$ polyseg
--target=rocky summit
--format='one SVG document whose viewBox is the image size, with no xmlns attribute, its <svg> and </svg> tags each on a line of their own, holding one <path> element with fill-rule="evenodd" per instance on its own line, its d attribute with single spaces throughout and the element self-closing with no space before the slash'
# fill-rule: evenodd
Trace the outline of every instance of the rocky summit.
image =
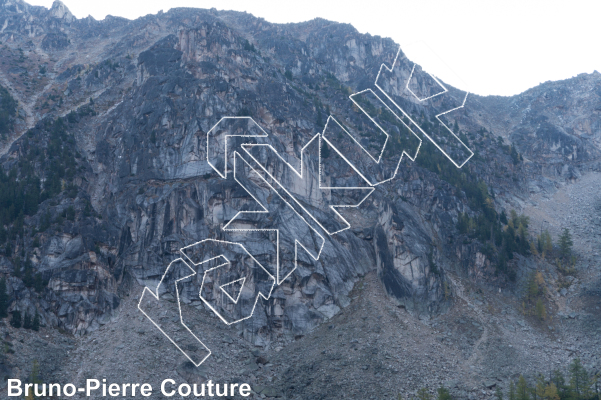
<svg viewBox="0 0 601 400">
<path fill-rule="evenodd" d="M 490 399 L 521 389 L 529 398 L 594 399 L 601 385 L 601 264 L 601 75 L 597 72 L 539 86 L 513 97 L 477 96 L 439 82 L 408 59 L 392 40 L 360 33 L 351 26 L 319 19 L 297 24 L 274 24 L 246 13 L 184 8 L 131 20 L 115 17 L 78 19 L 58 0 L 48 9 L 16 0 L 0 0 L 0 271 L 1 391 L 6 397 L 9 379 L 85 387 L 87 379 L 152 384 L 154 398 L 168 398 L 157 389 L 165 378 L 179 383 L 249 383 L 252 398 L 313 399 L 394 399 L 421 398 Z"/>
</svg>

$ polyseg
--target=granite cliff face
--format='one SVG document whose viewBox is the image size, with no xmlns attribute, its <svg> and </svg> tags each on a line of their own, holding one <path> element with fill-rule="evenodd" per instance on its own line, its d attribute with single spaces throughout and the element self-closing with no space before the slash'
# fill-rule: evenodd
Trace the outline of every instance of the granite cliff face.
<svg viewBox="0 0 601 400">
<path fill-rule="evenodd" d="M 291 163 L 299 163 L 303 147 L 324 128 L 330 114 L 358 136 L 362 145 L 373 152 L 382 147 L 381 134 L 347 96 L 374 87 L 381 64 L 392 65 L 398 48 L 391 40 L 360 34 L 351 26 L 320 20 L 279 26 L 247 14 L 193 9 L 177 9 L 131 21 L 108 16 L 105 20 L 76 19 L 59 0 L 49 10 L 16 0 L 0 1 L 0 83 L 18 103 L 17 112 L 10 116 L 11 129 L 1 140 L 3 170 L 14 170 L 19 183 L 34 175 L 39 180 L 36 206 L 5 220 L 6 237 L 0 262 L 9 290 L 11 311 L 40 315 L 43 324 L 81 336 L 117 321 L 123 300 L 143 286 L 156 284 L 180 248 L 207 238 L 235 241 L 235 234 L 221 229 L 238 211 L 251 209 L 253 201 L 230 176 L 223 180 L 207 162 L 207 133 L 225 116 L 250 116 L 269 135 L 268 142 Z M 531 194 L 556 191 L 566 181 L 577 181 L 584 172 L 599 171 L 601 76 L 597 73 L 562 82 L 548 83 L 511 98 L 469 97 L 466 107 L 446 121 L 476 154 L 460 171 L 421 134 L 422 146 L 415 162 L 403 156 L 397 176 L 378 187 L 361 206 L 342 212 L 352 228 L 333 236 L 325 235 L 325 245 L 317 262 L 304 255 L 291 276 L 275 288 L 270 299 L 260 304 L 253 318 L 236 326 L 236 333 L 252 344 L 262 345 L 307 334 L 351 305 L 356 283 L 375 273 L 389 298 L 415 317 L 427 320 L 449 312 L 460 300 L 456 279 L 519 293 L 521 279 L 527 275 L 530 259 L 518 256 L 501 269 L 498 253 L 490 248 L 496 234 L 468 235 L 457 229 L 462 219 L 492 213 L 496 219 L 503 209 L 522 209 Z M 328 220 L 327 205 L 333 194 L 319 189 L 319 149 L 307 154 L 308 176 L 300 180 L 271 153 L 261 154 L 262 163 L 312 211 Z M 402 55 L 385 88 L 411 116 L 437 135 L 445 132 L 433 117 L 461 98 L 460 90 L 451 89 L 448 97 L 419 102 L 408 96 L 399 83 L 408 78 L 414 65 Z M 381 164 L 371 166 L 355 159 L 372 179 L 384 179 L 396 166 L 401 151 L 414 147 L 397 123 L 378 110 L 380 125 L 401 138 Z M 334 151 L 322 158 L 326 179 L 351 185 L 359 180 Z M 269 262 L 276 258 L 273 242 L 264 236 L 255 240 L 253 250 Z M 184 291 L 183 301 L 202 309 L 197 295 L 200 282 L 195 280 Z M 413 88 L 427 94 L 437 89 L 425 74 L 412 80 Z M 291 237 L 304 227 L 293 223 L 284 224 Z M 265 227 L 279 228 L 283 214 Z M 340 145 L 346 154 L 353 154 L 352 144 Z M 293 241 L 282 242 L 288 248 L 294 248 Z"/>
<path fill-rule="evenodd" d="M 27 55 L 38 56 L 48 72 L 36 78 L 45 84 L 37 102 L 28 106 L 43 111 L 44 122 L 68 113 L 67 133 L 75 142 L 70 151 L 81 152 L 75 179 L 78 193 L 71 201 L 54 200 L 55 208 L 40 206 L 54 215 L 72 205 L 78 214 L 89 200 L 96 218 L 77 218 L 60 232 L 41 234 L 40 246 L 35 249 L 35 269 L 43 273 L 56 299 L 46 304 L 46 319 L 75 333 L 83 333 L 107 321 L 119 299 L 101 300 L 116 295 L 119 287 L 132 278 L 140 284 L 158 280 L 179 248 L 205 238 L 225 238 L 220 228 L 237 207 L 243 207 L 249 199 L 239 199 L 237 183 L 217 177 L 206 161 L 206 134 L 223 116 L 250 115 L 270 134 L 270 144 L 291 157 L 298 157 L 302 146 L 322 128 L 328 112 L 356 126 L 370 128 L 353 109 L 347 94 L 372 86 L 381 64 L 392 61 L 397 47 L 388 40 L 360 36 L 350 27 L 319 21 L 285 28 L 242 15 L 183 10 L 134 22 L 73 20 L 58 2 L 48 13 L 19 12 L 24 5 L 5 3 L 7 53 L 17 34 L 56 25 L 56 33 L 39 35 L 40 43 L 31 42 Z M 346 305 L 353 283 L 367 272 L 377 269 L 391 295 L 419 313 L 436 313 L 448 306 L 443 298 L 444 268 L 432 272 L 426 254 L 443 261 L 440 239 L 452 236 L 452 220 L 466 207 L 460 195 L 440 193 L 408 160 L 401 169 L 405 179 L 395 179 L 349 217 L 352 229 L 329 239 L 320 260 L 297 270 L 293 277 L 278 288 L 265 313 L 280 310 L 273 325 L 261 328 L 305 331 Z M 314 180 L 295 183 L 287 170 L 277 178 L 309 202 L 319 196 L 314 169 Z M 7 154 L 26 153 L 25 145 L 44 137 L 42 122 L 36 122 L 24 138 L 14 141 Z M 146 32 L 140 42 L 140 25 L 162 30 L 153 41 Z M 4 73 L 12 88 L 27 84 Z M 343 169 L 342 161 L 330 160 L 332 170 Z M 42 95 L 58 96 L 51 106 Z M 81 230 L 90 223 L 93 237 Z M 293 314 L 287 312 L 289 302 L 295 301 Z M 267 240 L 264 254 L 274 250 Z M 64 34 L 66 46 L 56 44 Z M 391 163 L 378 168 L 394 170 Z M 230 18 L 241 18 L 234 26 Z M 24 17 L 31 25 L 21 26 Z M 8 158 L 6 168 L 13 166 Z"/>
</svg>

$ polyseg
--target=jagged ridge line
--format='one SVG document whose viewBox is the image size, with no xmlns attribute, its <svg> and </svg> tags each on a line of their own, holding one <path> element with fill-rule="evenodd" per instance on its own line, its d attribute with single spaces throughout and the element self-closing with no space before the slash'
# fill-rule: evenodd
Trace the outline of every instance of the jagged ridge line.
<svg viewBox="0 0 601 400">
<path fill-rule="evenodd" d="M 461 106 L 451 109 L 437 115 L 435 116 L 447 130 L 469 151 L 470 155 L 461 165 L 457 164 L 421 127 L 411 117 L 403 108 L 399 106 L 383 88 L 378 85 L 378 81 L 384 67 L 391 73 L 392 73 L 397 62 L 399 56 L 401 52 L 400 46 L 392 64 L 392 68 L 388 68 L 388 66 L 383 62 L 376 78 L 375 86 L 399 109 L 420 131 L 424 135 L 454 164 L 458 168 L 462 168 L 474 155 L 473 151 L 459 138 L 441 121 L 439 117 L 447 113 L 463 107 L 467 99 L 469 93 L 467 91 Z M 438 82 L 439 81 L 430 74 L 429 75 Z M 411 93 L 417 98 L 413 92 Z"/>
</svg>

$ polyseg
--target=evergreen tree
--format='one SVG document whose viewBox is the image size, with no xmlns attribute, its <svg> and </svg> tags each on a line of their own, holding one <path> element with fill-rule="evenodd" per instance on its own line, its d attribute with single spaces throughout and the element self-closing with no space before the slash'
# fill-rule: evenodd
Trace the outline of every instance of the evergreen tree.
<svg viewBox="0 0 601 400">
<path fill-rule="evenodd" d="M 34 284 L 33 282 L 34 289 L 37 293 L 41 293 L 46 285 L 41 274 L 42 273 L 36 273 L 34 279 Z"/>
<path fill-rule="evenodd" d="M 543 321 L 544 320 L 546 319 L 546 310 L 544 305 L 542 301 L 543 300 L 539 298 L 536 303 L 535 308 L 535 312 L 538 319 Z"/>
<path fill-rule="evenodd" d="M 579 358 L 575 358 L 569 367 L 570 375 L 570 398 L 575 400 L 584 399 L 588 399 L 588 395 L 590 394 L 590 381 L 588 373 L 581 363 Z"/>
<path fill-rule="evenodd" d="M 551 376 L 551 382 L 555 387 L 557 391 L 561 398 L 566 398 L 565 394 L 566 388 L 565 379 L 562 372 L 557 369 L 552 371 Z"/>
<path fill-rule="evenodd" d="M 534 388 L 533 389 L 533 394 L 534 400 L 539 400 L 543 398 L 546 386 L 546 382 L 543 375 L 539 373 L 536 378 L 536 384 Z"/>
<path fill-rule="evenodd" d="M 537 249 L 543 258 L 551 253 L 553 249 L 553 245 L 552 238 L 548 230 L 545 230 L 538 236 L 537 241 Z"/>
<path fill-rule="evenodd" d="M 330 156 L 330 150 L 328 145 L 327 142 L 326 142 L 322 140 L 321 143 L 321 157 L 322 159 L 327 158 Z"/>
<path fill-rule="evenodd" d="M 40 316 L 38 312 L 37 313 L 37 309 L 32 322 L 32 327 L 31 329 L 35 331 L 39 331 L 40 325 Z"/>
<path fill-rule="evenodd" d="M 520 156 L 515 147 L 511 146 L 510 155 L 512 159 L 514 165 L 517 165 L 520 159 Z"/>
<path fill-rule="evenodd" d="M 51 216 L 49 211 L 45 211 L 47 212 L 41 217 L 41 221 L 39 229 L 40 232 L 44 232 L 45 231 L 50 227 L 51 223 Z"/>
<path fill-rule="evenodd" d="M 594 388 L 593 392 L 595 395 L 594 399 L 597 400 L 601 400 L 601 372 L 597 372 L 592 378 L 592 385 L 590 385 Z"/>
<path fill-rule="evenodd" d="M 318 107 L 317 121 L 317 125 L 321 128 L 325 127 L 324 126 L 323 118 L 321 109 L 319 108 Z"/>
<path fill-rule="evenodd" d="M 568 228 L 564 228 L 562 235 L 559 238 L 559 246 L 560 254 L 563 259 L 568 259 L 571 254 L 573 243 L 572 238 L 570 232 Z"/>
<path fill-rule="evenodd" d="M 69 206 L 66 210 L 65 212 L 65 216 L 68 220 L 73 221 L 75 218 L 75 211 L 73 206 Z"/>
<path fill-rule="evenodd" d="M 427 388 L 422 388 L 418 390 L 417 395 L 417 400 L 432 400 L 432 397 L 428 391 Z"/>
<path fill-rule="evenodd" d="M 22 321 L 21 320 L 21 315 L 20 311 L 16 310 L 17 311 L 13 311 L 12 314 L 11 325 L 16 328 L 20 328 L 21 326 Z"/>
<path fill-rule="evenodd" d="M 32 320 L 30 315 L 26 312 L 24 313 L 23 324 L 23 328 L 27 329 L 31 329 L 32 327 Z"/>
<path fill-rule="evenodd" d="M 560 396 L 559 396 L 557 387 L 556 386 L 553 382 L 550 382 L 545 388 L 542 399 L 547 400 L 560 400 Z"/>
<path fill-rule="evenodd" d="M 500 222 L 505 225 L 509 224 L 508 223 L 507 215 L 506 214 L 505 210 L 502 210 L 501 214 L 500 215 Z"/>
<path fill-rule="evenodd" d="M 496 387 L 495 395 L 495 399 L 498 400 L 503 400 L 503 394 L 499 386 Z"/>
<path fill-rule="evenodd" d="M 439 387 L 437 391 L 437 400 L 452 400 L 452 396 L 450 394 L 449 390 L 443 387 Z"/>
<path fill-rule="evenodd" d="M 25 260 L 24 271 L 23 282 L 27 288 L 33 287 L 34 283 L 34 279 L 33 267 L 31 262 L 28 258 Z"/>
<path fill-rule="evenodd" d="M 6 279 L 4 277 L 0 279 L 0 318 L 6 318 L 8 315 L 8 311 L 9 301 L 7 291 Z"/>
<path fill-rule="evenodd" d="M 539 294 L 539 285 L 537 284 L 536 277 L 536 273 L 532 273 L 529 278 L 527 282 L 528 298 L 529 300 L 533 300 L 536 299 Z"/>
<path fill-rule="evenodd" d="M 516 400 L 530 400 L 530 390 L 525 379 L 521 374 L 516 385 L 516 393 L 517 395 Z"/>
<path fill-rule="evenodd" d="M 508 396 L 508 400 L 517 400 L 517 397 L 515 385 L 513 381 L 511 381 L 510 384 Z"/>
</svg>

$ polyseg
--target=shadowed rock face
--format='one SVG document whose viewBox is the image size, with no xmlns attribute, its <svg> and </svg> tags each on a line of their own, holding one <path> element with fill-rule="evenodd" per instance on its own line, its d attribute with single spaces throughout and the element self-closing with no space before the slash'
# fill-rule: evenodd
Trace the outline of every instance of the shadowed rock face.
<svg viewBox="0 0 601 400">
<path fill-rule="evenodd" d="M 391 64 L 398 48 L 391 40 L 359 34 L 352 27 L 322 20 L 278 26 L 242 13 L 181 9 L 132 21 L 111 17 L 99 22 L 91 18 L 76 20 L 59 1 L 49 11 L 14 0 L 0 3 L 2 57 L 23 58 L 26 80 L 9 71 L 9 65 L 0 66 L 0 81 L 19 102 L 21 123 L 3 143 L 2 166 L 26 173 L 21 160 L 31 160 L 40 179 L 47 180 L 54 168 L 49 157 L 60 147 L 64 160 L 74 155 L 61 178 L 65 189 L 40 204 L 37 211 L 24 217 L 24 235 L 13 237 L 9 256 L 0 256 L 3 272 L 14 274 L 16 258 L 27 259 L 45 284 L 38 299 L 20 276 L 9 279 L 12 310 L 40 310 L 43 322 L 82 335 L 109 321 L 119 310 L 120 300 L 134 284 L 154 286 L 181 248 L 207 238 L 236 241 L 236 235 L 221 229 L 237 212 L 253 206 L 253 201 L 232 178 L 222 179 L 207 164 L 206 134 L 224 116 L 251 116 L 269 135 L 268 142 L 280 153 L 298 161 L 302 147 L 323 128 L 328 113 L 362 136 L 362 144 L 373 149 L 379 145 L 374 129 L 348 98 L 349 94 L 373 87 L 381 63 Z M 259 304 L 253 319 L 239 324 L 244 337 L 261 344 L 274 335 L 293 335 L 307 332 L 349 304 L 348 296 L 356 280 L 375 270 L 389 295 L 412 313 L 426 317 L 446 311 L 451 304 L 446 275 L 450 271 L 476 280 L 505 285 L 508 279 L 494 274 L 494 267 L 478 242 L 459 237 L 456 226 L 459 213 L 474 213 L 464 193 L 439 177 L 441 169 L 455 168 L 450 162 L 438 164 L 438 173 L 404 159 L 394 180 L 379 186 L 370 198 L 358 208 L 341 211 L 352 227 L 332 237 L 327 235 L 319 261 L 302 254 L 295 272 L 273 291 L 271 299 Z M 593 169 L 598 156 L 599 125 L 597 119 L 570 124 L 572 130 L 581 125 L 583 133 L 567 132 L 568 127 L 546 117 L 546 106 L 535 107 L 521 120 L 509 110 L 508 102 L 536 104 L 526 94 L 507 99 L 476 98 L 456 120 L 478 155 L 463 168 L 466 178 L 484 181 L 498 197 L 498 205 L 519 205 L 530 182 L 540 182 L 541 171 L 554 170 L 566 178 L 577 177 L 580 169 Z M 322 193 L 318 184 L 317 154 L 310 154 L 310 178 L 300 180 L 284 168 L 273 169 L 275 177 L 313 211 L 321 214 L 328 193 Z M 423 104 L 397 93 L 393 94 L 413 116 L 430 119 L 449 105 L 436 99 Z M 497 142 L 496 134 L 508 137 L 531 162 L 515 164 Z M 253 251 L 267 261 L 277 258 L 271 237 L 260 237 L 253 242 Z M 580 112 L 584 113 L 599 106 L 599 74 L 585 78 L 597 90 Z M 495 136 L 481 130 L 489 115 L 500 111 L 510 123 L 495 116 Z M 197 303 L 199 280 L 184 292 L 184 302 Z M 345 163 L 334 156 L 328 161 L 331 171 L 345 171 Z M 374 176 L 397 165 L 387 160 L 369 171 Z M 407 76 L 413 64 L 404 61 L 397 71 L 398 77 Z M 56 133 L 51 122 L 63 117 L 60 133 Z M 264 163 L 277 165 L 274 155 L 267 155 Z M 50 226 L 38 233 L 48 214 Z M 422 148 L 422 152 L 437 152 L 432 146 Z M 339 178 L 353 183 L 350 173 Z M 292 232 L 303 227 L 285 225 Z M 288 248 L 294 247 L 291 241 L 281 243 Z M 272 227 L 279 226 L 276 214 Z M 34 158 L 38 151 L 46 158 Z"/>
</svg>

